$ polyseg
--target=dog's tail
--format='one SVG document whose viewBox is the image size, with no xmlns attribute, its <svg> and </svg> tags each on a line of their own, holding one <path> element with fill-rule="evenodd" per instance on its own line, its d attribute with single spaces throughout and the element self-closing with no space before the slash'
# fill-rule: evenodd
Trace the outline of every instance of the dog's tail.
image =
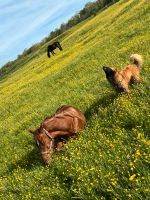
<svg viewBox="0 0 150 200">
<path fill-rule="evenodd" d="M 143 57 L 142 59 L 141 55 L 136 54 L 132 54 L 130 57 L 130 59 L 131 63 L 135 64 L 137 67 L 142 68 L 143 62 Z"/>
</svg>

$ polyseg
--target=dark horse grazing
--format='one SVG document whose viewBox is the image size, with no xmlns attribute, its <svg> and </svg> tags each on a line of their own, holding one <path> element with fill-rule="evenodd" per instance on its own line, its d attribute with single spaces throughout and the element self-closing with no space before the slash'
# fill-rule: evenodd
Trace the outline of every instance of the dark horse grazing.
<svg viewBox="0 0 150 200">
<path fill-rule="evenodd" d="M 57 109 L 55 114 L 50 117 L 47 117 L 41 124 L 39 128 L 34 131 L 30 130 L 30 131 L 33 135 L 34 139 L 36 142 L 39 148 L 43 160 L 45 164 L 49 164 L 50 162 L 50 155 L 53 151 L 54 147 L 56 147 L 58 151 L 60 150 L 63 144 L 63 141 L 71 137 L 76 135 L 76 131 L 77 132 L 83 128 L 86 122 L 85 116 L 83 115 L 81 111 L 74 107 L 72 106 L 64 105 Z"/>
<path fill-rule="evenodd" d="M 53 56 L 55 54 L 54 50 L 57 48 L 59 48 L 60 52 L 61 51 L 63 50 L 59 42 L 57 42 L 59 41 L 55 42 L 47 47 L 47 55 L 50 59 L 50 52 L 51 52 Z"/>
</svg>

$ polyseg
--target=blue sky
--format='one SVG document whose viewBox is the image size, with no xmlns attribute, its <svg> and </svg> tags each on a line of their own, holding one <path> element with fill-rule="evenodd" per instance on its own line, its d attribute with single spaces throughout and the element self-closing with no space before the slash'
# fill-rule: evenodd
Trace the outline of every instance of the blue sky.
<svg viewBox="0 0 150 200">
<path fill-rule="evenodd" d="M 63 22 L 67 22 L 75 13 L 83 8 L 86 3 L 94 0 L 0 0 L 0 67 L 9 61 L 16 59 L 18 54 L 21 54 L 25 48 L 28 48 L 34 44 L 41 41 L 44 37 L 48 36 L 51 31 L 60 26 Z"/>
</svg>

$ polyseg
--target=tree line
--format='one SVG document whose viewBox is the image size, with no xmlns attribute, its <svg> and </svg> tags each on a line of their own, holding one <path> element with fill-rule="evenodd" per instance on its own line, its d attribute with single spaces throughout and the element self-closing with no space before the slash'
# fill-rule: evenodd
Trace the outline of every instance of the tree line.
<svg viewBox="0 0 150 200">
<path fill-rule="evenodd" d="M 106 7 L 115 3 L 120 0 L 97 0 L 93 2 L 88 2 L 82 10 L 81 10 L 70 19 L 69 19 L 67 23 L 63 23 L 59 28 L 57 28 L 49 34 L 49 36 L 44 39 L 44 42 L 47 42 L 63 33 L 67 30 L 71 28 L 87 18 L 97 14 L 98 11 Z"/>
</svg>

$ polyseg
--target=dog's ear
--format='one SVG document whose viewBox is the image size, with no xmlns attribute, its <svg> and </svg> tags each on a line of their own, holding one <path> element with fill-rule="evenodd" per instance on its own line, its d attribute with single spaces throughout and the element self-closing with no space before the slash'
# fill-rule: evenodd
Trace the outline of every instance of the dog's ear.
<svg viewBox="0 0 150 200">
<path fill-rule="evenodd" d="M 108 66 L 103 66 L 103 69 L 106 75 L 111 76 L 115 75 L 116 71 L 114 68 L 106 67 Z"/>
</svg>

